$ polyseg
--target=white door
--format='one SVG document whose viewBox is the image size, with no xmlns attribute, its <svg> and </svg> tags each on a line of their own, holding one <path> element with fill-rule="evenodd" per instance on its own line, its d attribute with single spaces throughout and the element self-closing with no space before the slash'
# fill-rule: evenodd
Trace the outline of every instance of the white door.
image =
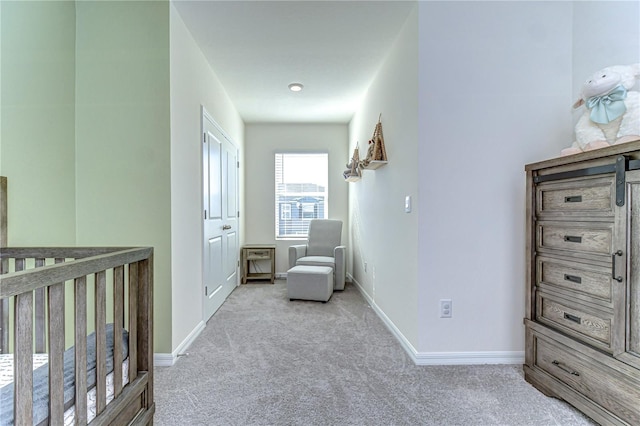
<svg viewBox="0 0 640 426">
<path fill-rule="evenodd" d="M 203 204 L 204 232 L 203 267 L 204 322 L 206 322 L 218 309 L 238 284 L 239 253 L 237 224 L 238 220 L 237 186 L 238 178 L 238 156 L 236 148 L 207 113 L 203 110 L 202 122 L 203 126 L 202 136 L 203 146 Z"/>
</svg>

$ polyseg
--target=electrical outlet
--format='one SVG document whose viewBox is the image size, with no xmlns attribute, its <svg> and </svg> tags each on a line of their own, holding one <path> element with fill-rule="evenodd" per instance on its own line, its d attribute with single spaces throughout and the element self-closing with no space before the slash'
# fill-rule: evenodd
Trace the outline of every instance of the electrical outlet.
<svg viewBox="0 0 640 426">
<path fill-rule="evenodd" d="M 441 299 L 440 302 L 440 318 L 451 318 L 452 316 L 452 300 L 450 299 Z"/>
</svg>

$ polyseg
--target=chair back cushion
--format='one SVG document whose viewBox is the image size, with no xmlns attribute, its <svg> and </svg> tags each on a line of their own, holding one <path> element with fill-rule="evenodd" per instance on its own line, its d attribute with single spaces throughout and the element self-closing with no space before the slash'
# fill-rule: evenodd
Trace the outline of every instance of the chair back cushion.
<svg viewBox="0 0 640 426">
<path fill-rule="evenodd" d="M 342 221 L 338 220 L 314 219 L 310 221 L 308 235 L 308 244 L 306 256 L 325 256 L 334 257 L 334 248 L 341 244 Z"/>
</svg>

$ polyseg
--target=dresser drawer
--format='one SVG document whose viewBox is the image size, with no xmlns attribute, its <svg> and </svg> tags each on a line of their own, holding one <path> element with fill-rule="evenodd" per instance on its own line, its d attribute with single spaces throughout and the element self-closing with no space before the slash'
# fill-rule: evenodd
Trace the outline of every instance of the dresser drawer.
<svg viewBox="0 0 640 426">
<path fill-rule="evenodd" d="M 610 256 L 612 252 L 613 236 L 613 224 L 608 222 L 577 222 L 579 223 L 549 222 L 542 221 L 538 223 L 537 234 L 537 247 L 539 251 L 544 249 L 568 251 L 578 253 L 603 255 Z"/>
<path fill-rule="evenodd" d="M 271 258 L 270 253 L 270 249 L 245 249 L 247 250 L 246 257 L 247 260 L 252 260 L 269 259 Z"/>
<path fill-rule="evenodd" d="M 613 314 L 600 311 L 563 298 L 557 297 L 545 292 L 538 291 L 536 298 L 536 319 L 540 322 L 571 335 L 587 343 L 612 353 L 612 328 Z"/>
<path fill-rule="evenodd" d="M 537 186 L 537 200 L 536 211 L 537 215 L 567 215 L 572 216 L 576 215 L 613 216 L 615 201 L 615 189 L 613 177 L 584 178 L 567 181 L 543 183 Z"/>
<path fill-rule="evenodd" d="M 552 286 L 560 290 L 564 290 L 569 295 L 582 300 L 604 302 L 604 306 L 612 309 L 612 285 L 611 270 L 606 268 L 580 263 L 573 260 L 568 260 L 558 259 L 551 257 L 539 256 L 536 258 L 537 268 L 537 285 L 544 287 L 545 285 Z"/>
<path fill-rule="evenodd" d="M 640 425 L 640 386 L 622 375 L 616 370 L 584 355 L 580 354 L 558 342 L 535 336 L 535 367 L 542 370 L 618 416 L 630 424 Z"/>
</svg>

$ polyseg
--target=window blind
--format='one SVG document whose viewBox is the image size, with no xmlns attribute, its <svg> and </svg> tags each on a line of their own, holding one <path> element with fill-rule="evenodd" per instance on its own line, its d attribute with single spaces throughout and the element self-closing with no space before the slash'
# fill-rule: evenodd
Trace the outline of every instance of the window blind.
<svg viewBox="0 0 640 426">
<path fill-rule="evenodd" d="M 306 238 L 310 221 L 315 218 L 327 219 L 328 215 L 328 153 L 275 153 L 275 227 L 276 239 L 287 239 Z"/>
</svg>

